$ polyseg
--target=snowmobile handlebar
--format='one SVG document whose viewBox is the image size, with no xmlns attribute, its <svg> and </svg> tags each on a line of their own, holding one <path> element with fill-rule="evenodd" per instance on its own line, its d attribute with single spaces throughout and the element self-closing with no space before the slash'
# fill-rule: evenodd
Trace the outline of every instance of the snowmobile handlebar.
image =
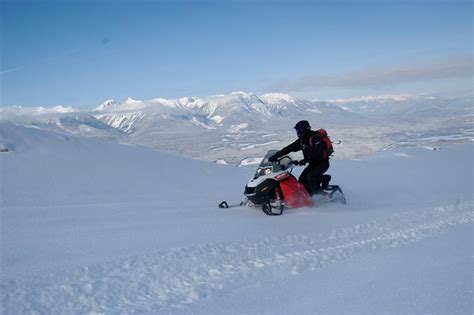
<svg viewBox="0 0 474 315">
<path fill-rule="evenodd" d="M 291 163 L 293 165 L 299 166 L 303 166 L 307 163 L 303 160 L 297 161 L 298 160 L 292 160 Z"/>
<path fill-rule="evenodd" d="M 282 165 L 281 161 L 284 159 L 288 159 L 290 160 L 287 164 L 288 166 L 292 165 L 301 166 L 305 165 L 307 163 L 303 160 L 299 161 L 297 160 L 293 160 L 290 156 L 286 155 L 285 156 L 278 158 L 277 159 L 276 163 L 280 165 Z"/>
<path fill-rule="evenodd" d="M 296 160 L 293 160 L 290 156 L 286 155 L 285 156 L 278 158 L 277 159 L 274 163 L 275 163 L 281 166 L 283 170 L 289 170 L 290 174 L 292 172 L 293 166 L 297 165 L 298 166 L 302 166 L 301 162 Z"/>
</svg>

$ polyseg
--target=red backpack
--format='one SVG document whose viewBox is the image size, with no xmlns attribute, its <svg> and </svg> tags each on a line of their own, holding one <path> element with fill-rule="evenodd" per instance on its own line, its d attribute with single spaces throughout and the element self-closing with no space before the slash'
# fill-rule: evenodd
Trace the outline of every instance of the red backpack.
<svg viewBox="0 0 474 315">
<path fill-rule="evenodd" d="M 324 159 L 329 158 L 334 152 L 333 146 L 332 142 L 328 136 L 327 132 L 326 130 L 321 128 L 322 129 L 317 130 L 316 133 L 319 137 L 322 142 L 323 142 L 325 146 L 325 150 L 322 157 Z"/>
</svg>

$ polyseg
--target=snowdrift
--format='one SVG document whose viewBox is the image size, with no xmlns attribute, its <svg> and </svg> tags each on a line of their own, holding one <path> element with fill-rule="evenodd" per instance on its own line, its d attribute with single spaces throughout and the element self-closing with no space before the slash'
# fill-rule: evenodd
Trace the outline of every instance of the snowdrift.
<svg viewBox="0 0 474 315">
<path fill-rule="evenodd" d="M 349 205 L 327 204 L 319 207 L 290 210 L 279 217 L 268 217 L 258 210 L 246 208 L 223 210 L 215 207 L 221 199 L 240 201 L 245 183 L 255 170 L 190 160 L 175 155 L 134 146 L 89 140 L 2 123 L 0 141 L 15 149 L 1 154 L 1 290 L 2 314 L 40 313 L 56 314 L 73 313 L 273 313 L 277 312 L 296 313 L 468 313 L 472 311 L 473 164 L 473 145 L 447 146 L 435 151 L 424 148 L 399 149 L 385 152 L 359 160 L 333 161 L 330 173 L 344 189 Z"/>
</svg>

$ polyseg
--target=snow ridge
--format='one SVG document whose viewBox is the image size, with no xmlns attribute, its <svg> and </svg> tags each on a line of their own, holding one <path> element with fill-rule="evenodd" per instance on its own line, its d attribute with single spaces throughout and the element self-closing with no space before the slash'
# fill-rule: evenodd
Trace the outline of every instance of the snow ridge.
<svg viewBox="0 0 474 315">
<path fill-rule="evenodd" d="M 109 114 L 100 115 L 96 115 L 97 119 L 101 120 L 106 124 L 112 127 L 120 130 L 126 133 L 132 132 L 135 124 L 145 117 L 145 115 L 139 111 L 137 112 L 128 112 L 111 115 Z"/>
<path fill-rule="evenodd" d="M 474 222 L 474 203 L 470 201 L 431 208 L 400 212 L 390 217 L 344 228 L 335 229 L 326 234 L 310 233 L 228 243 L 218 242 L 166 250 L 151 256 L 130 257 L 118 261 L 80 267 L 68 273 L 47 275 L 23 281 L 9 281 L 1 283 L 2 301 L 5 313 L 126 313 L 186 311 L 186 307 L 200 300 L 210 299 L 222 289 L 237 287 L 251 282 L 255 275 L 296 274 L 313 271 L 334 262 L 345 259 L 359 252 L 404 246 L 434 236 L 461 225 Z"/>
</svg>

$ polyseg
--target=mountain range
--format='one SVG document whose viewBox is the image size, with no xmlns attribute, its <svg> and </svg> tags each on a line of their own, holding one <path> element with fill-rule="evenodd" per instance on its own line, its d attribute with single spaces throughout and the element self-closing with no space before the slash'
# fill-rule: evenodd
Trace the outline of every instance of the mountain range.
<svg viewBox="0 0 474 315">
<path fill-rule="evenodd" d="M 450 99 L 428 96 L 390 95 L 326 101 L 302 99 L 279 93 L 270 93 L 259 96 L 253 93 L 234 92 L 229 94 L 216 95 L 203 98 L 189 97 L 174 99 L 157 98 L 143 101 L 129 98 L 122 102 L 108 100 L 91 110 L 83 110 L 67 106 L 45 107 L 0 107 L 0 123 L 14 123 L 59 133 L 91 138 L 111 139 L 119 142 L 135 144 L 173 152 L 195 158 L 235 164 L 245 164 L 262 156 L 268 149 L 278 149 L 295 139 L 292 128 L 298 120 L 307 119 L 315 129 L 324 126 L 337 144 L 335 158 L 353 158 L 389 147 L 411 145 L 437 145 L 447 142 L 465 142 L 474 139 L 472 96 Z"/>
</svg>

